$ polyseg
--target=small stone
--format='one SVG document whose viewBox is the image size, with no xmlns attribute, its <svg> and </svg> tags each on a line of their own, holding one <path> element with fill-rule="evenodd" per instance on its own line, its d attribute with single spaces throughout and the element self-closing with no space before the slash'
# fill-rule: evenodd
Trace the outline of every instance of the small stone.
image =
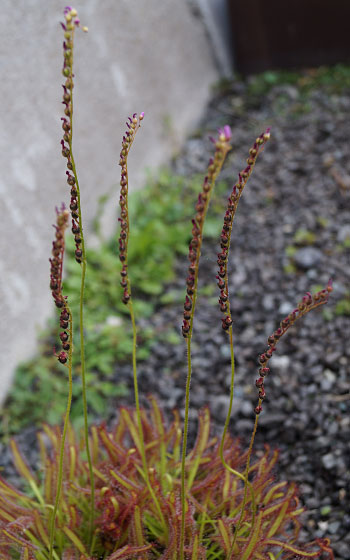
<svg viewBox="0 0 350 560">
<path fill-rule="evenodd" d="M 266 311 L 270 311 L 274 310 L 275 306 L 274 303 L 274 299 L 272 295 L 270 294 L 268 294 L 264 296 L 263 302 L 263 306 Z"/>
<path fill-rule="evenodd" d="M 335 520 L 337 521 L 332 521 L 328 526 L 328 530 L 331 534 L 335 534 L 339 530 L 341 523 L 340 525 L 340 521 Z"/>
<path fill-rule="evenodd" d="M 275 373 L 283 374 L 287 372 L 290 365 L 291 360 L 290 360 L 289 356 L 285 355 L 274 355 L 271 361 L 271 367 Z"/>
<path fill-rule="evenodd" d="M 321 460 L 324 467 L 325 468 L 328 470 L 330 470 L 334 468 L 336 464 L 336 459 L 332 453 L 327 453 L 329 454 L 323 455 Z"/>
<path fill-rule="evenodd" d="M 296 265 L 305 270 L 312 268 L 318 265 L 322 259 L 322 255 L 321 251 L 315 248 L 311 247 L 305 247 L 296 251 L 294 257 L 294 261 Z"/>
<path fill-rule="evenodd" d="M 336 376 L 334 372 L 333 372 L 329 369 L 325 369 L 322 375 L 321 383 L 321 387 L 324 392 L 327 392 L 331 390 L 336 380 Z"/>
<path fill-rule="evenodd" d="M 278 310 L 280 314 L 284 316 L 289 314 L 293 309 L 295 307 L 292 303 L 284 302 L 280 305 L 280 306 Z"/>
<path fill-rule="evenodd" d="M 341 227 L 340 228 L 337 234 L 337 240 L 339 243 L 343 243 L 347 241 L 349 241 L 350 243 L 350 225 L 348 224 L 346 224 Z"/>
<path fill-rule="evenodd" d="M 220 352 L 221 356 L 225 359 L 229 359 L 231 356 L 231 349 L 229 344 L 222 344 L 220 347 Z"/>
</svg>

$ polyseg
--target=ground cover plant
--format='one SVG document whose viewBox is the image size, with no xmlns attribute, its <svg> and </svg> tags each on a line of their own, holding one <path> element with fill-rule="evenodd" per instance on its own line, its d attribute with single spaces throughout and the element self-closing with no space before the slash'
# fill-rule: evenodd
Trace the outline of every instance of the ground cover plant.
<svg viewBox="0 0 350 560">
<path fill-rule="evenodd" d="M 118 423 L 112 431 L 103 426 L 88 426 L 83 320 L 83 305 L 86 262 L 79 188 L 73 155 L 71 130 L 73 85 L 72 58 L 74 27 L 79 24 L 75 10 L 65 9 L 65 61 L 63 73 L 67 80 L 64 87 L 65 115 L 63 125 L 62 153 L 67 159 L 67 179 L 71 189 L 70 213 L 63 205 L 58 211 L 51 263 L 51 291 L 60 313 L 61 347 L 57 354 L 58 361 L 66 366 L 69 380 L 68 404 L 63 429 L 45 427 L 40 443 L 43 478 L 31 472 L 12 441 L 12 447 L 17 468 L 28 483 L 29 491 L 23 494 L 1 479 L 1 552 L 4 558 L 150 558 L 287 558 L 332 557 L 328 539 L 319 539 L 300 547 L 296 542 L 300 525 L 299 517 L 301 513 L 295 486 L 273 480 L 271 471 L 277 460 L 277 454 L 267 449 L 264 455 L 254 460 L 252 452 L 254 438 L 265 395 L 265 378 L 269 371 L 268 363 L 279 341 L 293 324 L 311 310 L 327 302 L 332 284 L 312 295 L 308 292 L 267 340 L 267 349 L 259 356 L 259 375 L 256 381 L 258 396 L 252 440 L 247 449 L 242 451 L 237 443 L 228 436 L 227 431 L 233 399 L 234 377 L 234 358 L 232 324 L 228 286 L 228 258 L 233 220 L 242 191 L 250 176 L 259 152 L 269 138 L 269 130 L 258 136 L 249 153 L 247 164 L 233 187 L 225 214 L 220 243 L 217 278 L 222 324 L 230 339 L 232 373 L 229 409 L 221 441 L 210 437 L 208 409 L 200 412 L 198 436 L 194 447 L 189 453 L 186 446 L 191 380 L 191 341 L 197 293 L 198 269 L 205 220 L 214 183 L 230 147 L 231 131 L 226 125 L 213 140 L 214 153 L 197 202 L 189 253 L 189 264 L 182 331 L 187 343 L 188 368 L 184 433 L 177 413 L 171 425 L 166 424 L 155 401 L 151 399 L 149 410 L 142 410 L 139 404 L 136 357 L 136 327 L 129 275 L 129 229 L 127 157 L 136 133 L 143 119 L 143 113 L 130 117 L 121 152 L 121 229 L 119 243 L 123 300 L 130 314 L 133 333 L 132 357 L 134 377 L 135 409 L 121 409 Z M 81 440 L 68 425 L 72 395 L 73 349 L 80 345 L 73 342 L 73 314 L 63 288 L 62 272 L 66 230 L 71 214 L 75 246 L 75 258 L 81 266 L 81 304 L 79 308 L 81 365 L 85 427 Z"/>
</svg>

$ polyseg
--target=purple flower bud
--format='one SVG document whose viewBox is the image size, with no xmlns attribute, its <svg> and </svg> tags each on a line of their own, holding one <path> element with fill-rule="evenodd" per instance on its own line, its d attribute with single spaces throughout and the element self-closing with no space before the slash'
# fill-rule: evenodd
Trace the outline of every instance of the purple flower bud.
<svg viewBox="0 0 350 560">
<path fill-rule="evenodd" d="M 229 125 L 225 125 L 223 130 L 224 132 L 225 137 L 228 142 L 231 139 L 232 135 L 231 129 Z"/>
</svg>

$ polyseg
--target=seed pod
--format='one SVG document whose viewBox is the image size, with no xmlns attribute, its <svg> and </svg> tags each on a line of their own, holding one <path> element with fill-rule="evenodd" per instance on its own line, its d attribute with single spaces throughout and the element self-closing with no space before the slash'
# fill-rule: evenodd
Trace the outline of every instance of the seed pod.
<svg viewBox="0 0 350 560">
<path fill-rule="evenodd" d="M 68 358 L 67 359 L 67 355 L 66 352 L 63 351 L 62 350 L 58 356 L 58 361 L 59 359 L 60 363 L 64 364 L 66 363 Z"/>
</svg>

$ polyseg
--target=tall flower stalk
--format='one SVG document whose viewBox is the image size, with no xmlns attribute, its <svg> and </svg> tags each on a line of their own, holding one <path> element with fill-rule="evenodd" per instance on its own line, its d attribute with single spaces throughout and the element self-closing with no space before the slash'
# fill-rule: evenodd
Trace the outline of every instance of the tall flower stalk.
<svg viewBox="0 0 350 560">
<path fill-rule="evenodd" d="M 128 196 L 129 187 L 128 172 L 128 155 L 136 134 L 144 117 L 143 112 L 138 115 L 135 112 L 132 117 L 129 117 L 126 123 L 127 129 L 123 137 L 119 163 L 121 167 L 120 194 L 119 202 L 120 208 L 120 218 L 118 218 L 121 227 L 119 239 L 119 257 L 122 265 L 121 274 L 121 285 L 123 289 L 123 295 L 122 302 L 127 305 L 132 325 L 133 337 L 132 358 L 135 403 L 138 431 L 138 450 L 141 456 L 143 468 L 143 474 L 146 484 L 157 510 L 161 523 L 166 534 L 168 531 L 159 501 L 157 498 L 150 481 L 146 456 L 143 430 L 140 409 L 137 373 L 137 331 L 134 311 L 132 302 L 131 287 L 130 279 L 128 273 L 128 257 L 129 223 Z"/>
<path fill-rule="evenodd" d="M 238 180 L 233 187 L 229 198 L 220 239 L 221 251 L 219 252 L 217 261 L 218 267 L 217 283 L 220 291 L 219 303 L 220 309 L 223 314 L 222 321 L 222 327 L 229 336 L 231 359 L 230 395 L 229 406 L 222 435 L 220 447 L 220 456 L 222 463 L 226 469 L 239 478 L 246 482 L 251 492 L 253 523 L 256 510 L 254 492 L 252 486 L 245 476 L 230 467 L 225 460 L 223 451 L 225 438 L 227 432 L 232 411 L 234 392 L 235 362 L 234 355 L 233 332 L 232 326 L 233 322 L 230 307 L 228 273 L 228 262 L 233 222 L 240 198 L 247 183 L 251 175 L 259 154 L 270 137 L 270 130 L 269 128 L 258 137 L 249 151 L 249 156 L 247 160 L 247 166 L 238 175 Z"/>
<path fill-rule="evenodd" d="M 326 288 L 312 295 L 308 291 L 294 310 L 286 317 L 281 321 L 280 325 L 267 339 L 268 348 L 259 357 L 259 376 L 255 382 L 258 392 L 258 403 L 254 410 L 255 414 L 255 420 L 252 434 L 248 450 L 245 472 L 244 477 L 245 481 L 244 494 L 239 519 L 236 525 L 230 552 L 229 560 L 233 557 L 237 537 L 244 520 L 244 516 L 247 500 L 248 478 L 251 456 L 258 424 L 259 415 L 262 411 L 262 404 L 266 396 L 265 385 L 265 379 L 270 371 L 268 364 L 276 349 L 278 343 L 288 330 L 292 326 L 309 312 L 328 302 L 329 295 L 332 291 L 332 280 L 330 279 Z M 253 532 L 253 522 L 251 529 Z"/>
<path fill-rule="evenodd" d="M 187 291 L 184 306 L 184 317 L 182 327 L 182 334 L 187 340 L 187 360 L 188 370 L 186 383 L 184 424 L 182 448 L 181 475 L 181 518 L 180 541 L 180 560 L 184 560 L 185 532 L 186 498 L 186 476 L 185 469 L 187 445 L 191 376 L 192 375 L 191 354 L 191 345 L 193 325 L 197 294 L 198 273 L 201 250 L 204 223 L 215 182 L 225 160 L 227 154 L 231 148 L 230 144 L 231 134 L 230 126 L 226 126 L 219 130 L 219 134 L 217 140 L 211 139 L 215 145 L 215 150 L 214 157 L 210 159 L 206 176 L 204 180 L 202 190 L 198 197 L 196 208 L 196 215 L 192 222 L 192 238 L 189 245 L 189 258 L 190 264 L 188 270 L 188 275 L 186 281 Z"/>
<path fill-rule="evenodd" d="M 60 311 L 60 326 L 62 330 L 60 334 L 60 338 L 62 349 L 57 356 L 58 360 L 68 368 L 68 395 L 64 423 L 60 445 L 57 485 L 54 507 L 50 518 L 49 541 L 49 560 L 52 560 L 55 530 L 55 523 L 61 494 L 63 473 L 63 463 L 65 444 L 69 420 L 72 398 L 72 352 L 73 332 L 72 315 L 69 307 L 67 298 L 62 294 L 62 281 L 63 263 L 65 247 L 65 231 L 68 225 L 69 217 L 69 211 L 62 205 L 60 210 L 56 209 L 57 217 L 55 228 L 56 232 L 52 250 L 52 257 L 50 261 L 51 268 L 50 273 L 50 286 L 55 304 Z"/>
<path fill-rule="evenodd" d="M 70 207 L 72 222 L 72 231 L 75 242 L 75 259 L 81 266 L 81 279 L 79 321 L 80 336 L 81 372 L 85 441 L 87 458 L 88 462 L 91 488 L 90 527 L 90 534 L 92 539 L 94 523 L 94 493 L 94 476 L 90 450 L 88 427 L 88 412 L 87 407 L 86 384 L 85 354 L 83 320 L 84 310 L 83 304 L 84 299 L 86 268 L 87 264 L 83 230 L 79 182 L 72 148 L 73 128 L 73 93 L 74 83 L 73 64 L 74 38 L 75 28 L 81 25 L 77 15 L 77 11 L 68 5 L 64 11 L 65 22 L 61 23 L 64 33 L 63 51 L 64 59 L 62 74 L 66 79 L 63 85 L 63 101 L 65 117 L 62 118 L 63 137 L 61 141 L 62 154 L 67 160 L 67 182 L 70 188 Z M 83 31 L 87 31 L 87 27 L 82 27 Z"/>
</svg>

